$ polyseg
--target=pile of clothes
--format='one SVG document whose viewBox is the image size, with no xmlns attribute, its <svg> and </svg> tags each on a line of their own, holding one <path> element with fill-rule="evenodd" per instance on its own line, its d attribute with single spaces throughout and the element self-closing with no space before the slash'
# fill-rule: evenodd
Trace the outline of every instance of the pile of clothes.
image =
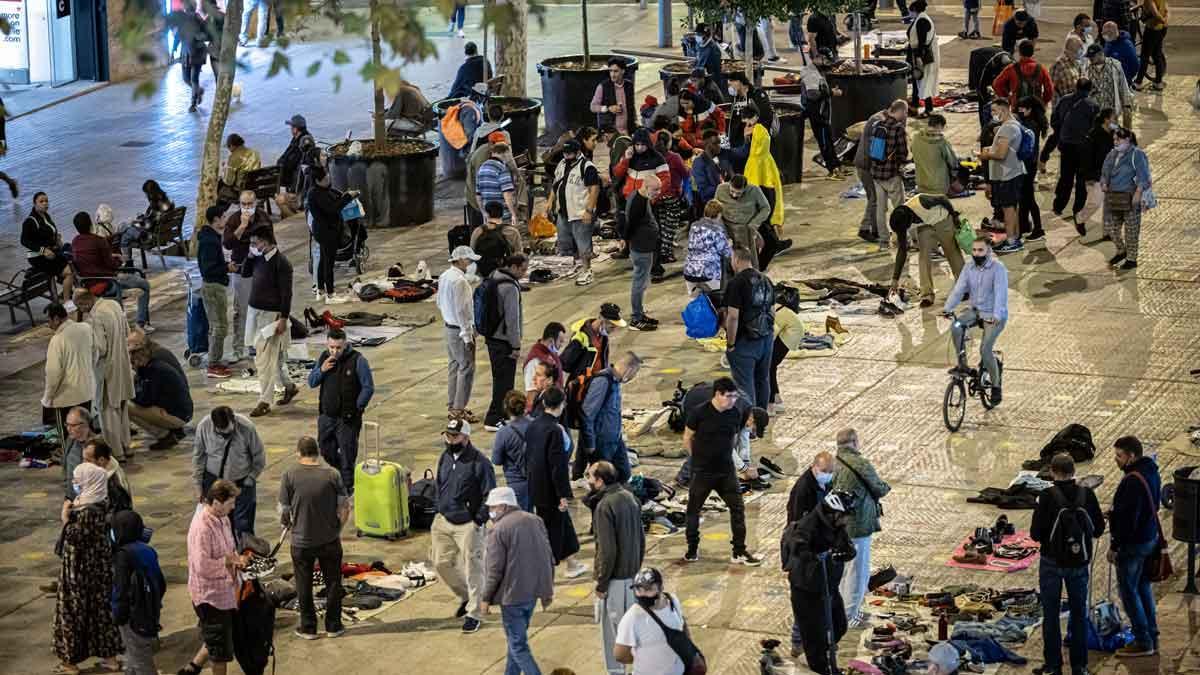
<svg viewBox="0 0 1200 675">
<path fill-rule="evenodd" d="M 436 572 L 424 562 L 412 562 L 407 564 L 398 572 L 394 572 L 381 561 L 366 563 L 344 562 L 336 578 L 343 588 L 343 616 L 350 622 L 359 621 L 358 612 L 379 609 L 385 603 L 402 600 L 416 590 L 435 582 L 437 578 Z M 265 582 L 263 586 L 268 596 L 277 607 L 290 611 L 299 611 L 295 588 L 291 581 L 293 577 L 289 574 Z M 326 606 L 323 590 L 330 581 L 318 565 L 313 571 L 314 604 L 318 612 L 323 612 Z"/>
<path fill-rule="evenodd" d="M 53 428 L 43 428 L 43 429 L 0 438 L 0 462 L 18 462 L 21 468 L 47 468 L 60 459 L 61 451 L 58 432 Z"/>
</svg>

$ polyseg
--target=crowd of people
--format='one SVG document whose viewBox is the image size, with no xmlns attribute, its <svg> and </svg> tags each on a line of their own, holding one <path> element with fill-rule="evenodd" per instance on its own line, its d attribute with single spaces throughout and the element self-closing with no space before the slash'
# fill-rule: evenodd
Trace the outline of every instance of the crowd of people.
<svg viewBox="0 0 1200 675">
<path fill-rule="evenodd" d="M 767 92 L 744 75 L 723 73 L 712 33 L 699 27 L 695 72 L 662 103 L 639 111 L 625 59 L 613 57 L 587 105 L 596 124 L 567 132 L 545 157 L 548 182 L 544 214 L 557 228 L 556 253 L 573 259 L 576 286 L 596 283 L 594 236 L 608 220 L 631 268 L 628 311 L 604 301 L 591 317 L 548 321 L 537 338 L 525 335 L 527 181 L 486 92 L 491 68 L 470 42 L 454 86 L 464 100 L 457 127 L 444 132 L 467 167 L 467 236 L 452 246 L 435 295 L 448 357 L 446 417 L 436 468 L 431 560 L 457 602 L 463 633 L 476 633 L 497 605 L 508 644 L 507 673 L 541 673 L 527 639 L 532 613 L 554 602 L 556 571 L 569 580 L 591 573 L 606 672 L 683 673 L 690 639 L 680 599 L 667 592 L 663 571 L 646 563 L 646 535 L 623 426 L 623 390 L 638 374 L 644 359 L 633 351 L 609 352 L 616 330 L 656 331 L 644 295 L 679 260 L 687 299 L 709 297 L 724 337 L 727 376 L 693 386 L 682 404 L 684 462 L 676 481 L 687 493 L 685 563 L 699 562 L 701 511 L 714 492 L 729 514 L 731 565 L 762 565 L 748 538 L 743 485 L 758 480 L 750 449 L 783 406 L 777 369 L 797 339 L 767 268 L 793 244 L 784 235 L 784 188 L 770 148 L 778 120 Z M 20 235 L 33 271 L 62 281 L 62 301 L 50 305 L 43 417 L 63 438 L 62 564 L 53 632 L 60 673 L 76 673 L 88 657 L 134 674 L 155 673 L 154 650 L 165 583 L 123 465 L 134 461 L 133 426 L 148 435 L 152 453 L 175 447 L 192 430 L 192 483 L 197 509 L 187 535 L 188 588 L 203 645 L 180 673 L 225 672 L 233 652 L 245 536 L 256 533 L 258 482 L 268 463 L 255 421 L 302 393 L 287 367 L 295 272 L 245 175 L 261 166 L 259 155 L 234 133 L 221 183 L 223 204 L 208 209 L 196 238 L 201 301 L 210 322 L 204 376 L 229 379 L 236 364 L 251 356 L 258 381 L 257 403 L 245 416 L 222 404 L 198 415 L 181 362 L 151 338 L 150 286 L 131 262 L 132 250 L 174 205 L 157 183 L 146 181 L 147 210 L 131 223 L 116 226 L 109 206 L 73 217 L 77 236 L 67 245 L 50 215 L 48 195 L 38 192 Z M 1117 16 L 1100 24 L 1081 13 L 1050 69 L 1037 61 L 1037 19 L 1022 9 L 1004 26 L 1002 45 L 1014 58 L 986 87 L 978 157 L 993 218 L 965 252 L 956 238 L 965 168 L 946 136 L 948 119 L 934 110 L 940 54 L 925 0 L 915 0 L 906 11 L 911 58 L 922 74 L 910 101 L 897 100 L 866 118 L 852 165 L 867 196 L 858 236 L 896 254 L 891 287 L 898 292 L 914 241 L 918 251 L 920 308 L 935 306 L 933 263 L 940 250 L 956 280 L 939 312 L 954 318 L 954 341 L 961 345 L 969 328 L 983 328 L 980 352 L 993 404 L 1002 402 L 1002 376 L 993 349 L 1009 318 L 1007 270 L 999 258 L 1045 236 L 1035 180 L 1057 148 L 1061 162 L 1051 210 L 1086 236 L 1089 216 L 1101 209 L 1113 267 L 1136 268 L 1141 215 L 1153 202 L 1149 161 L 1131 129 L 1134 93 L 1155 63 L 1154 89 L 1162 89 L 1166 1 L 1152 1 L 1140 58 Z M 820 674 L 835 668 L 837 642 L 849 629 L 867 625 L 872 539 L 885 522 L 882 505 L 892 487 L 875 469 L 855 429 L 843 429 L 792 486 L 780 549 L 793 607 L 792 654 Z M 318 626 L 313 571 L 342 568 L 341 532 L 351 513 L 360 433 L 375 390 L 371 364 L 335 327 L 306 379 L 320 397 L 315 436 L 302 436 L 278 487 L 279 522 L 290 534 L 302 640 L 342 636 L 340 585 L 325 584 L 324 626 Z M 1115 461 L 1125 471 L 1110 512 L 1102 514 L 1092 490 L 1077 484 L 1069 454 L 1052 458 L 1053 486 L 1039 499 L 1030 536 L 1042 545 L 1039 584 L 1047 616 L 1055 615 L 1065 585 L 1073 633 L 1083 635 L 1090 554 L 1107 521 L 1120 592 L 1135 638 L 1119 655 L 1143 657 L 1158 650 L 1158 632 L 1146 564 L 1160 542 L 1154 525 L 1162 488 L 1157 467 L 1134 436 L 1115 441 Z M 307 211 L 314 242 L 313 297 L 336 305 L 334 266 L 342 226 L 340 208 L 302 115 L 294 115 L 289 146 L 280 160 L 282 213 Z M 801 51 L 805 113 L 832 179 L 847 177 L 829 134 L 831 89 L 806 51 Z M 794 41 L 829 62 L 840 41 L 831 18 L 815 13 Z M 492 386 L 482 418 L 471 410 L 478 338 L 486 348 Z M 730 29 L 778 63 L 769 19 L 753 27 L 733 15 Z M 583 489 L 596 551 L 590 565 L 579 559 L 576 492 Z M 1071 507 L 1087 538 L 1084 557 L 1062 543 L 1055 519 Z M 1046 673 L 1063 672 L 1059 623 L 1043 622 Z M 959 667 L 959 652 L 943 641 L 929 651 L 929 673 L 949 675 Z M 182 45 L 195 107 L 204 45 L 193 40 Z M 966 2 L 963 37 L 978 35 L 978 3 Z M 139 293 L 132 327 L 120 302 L 127 290 Z M 1084 672 L 1087 654 L 1074 642 L 1069 660 L 1072 671 Z M 910 157 L 916 168 L 916 192 L 906 192 L 902 172 Z M 494 432 L 490 449 L 476 447 L 473 431 Z M 262 38 L 269 4 L 257 3 Z M 463 34 L 460 5 L 449 28 Z"/>
</svg>

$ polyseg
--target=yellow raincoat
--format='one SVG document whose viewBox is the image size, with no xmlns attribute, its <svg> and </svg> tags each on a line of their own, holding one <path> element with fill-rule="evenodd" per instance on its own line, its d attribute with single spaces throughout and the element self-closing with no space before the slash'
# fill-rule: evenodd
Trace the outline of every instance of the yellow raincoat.
<svg viewBox="0 0 1200 675">
<path fill-rule="evenodd" d="M 782 228 L 784 221 L 783 186 L 780 173 L 776 164 L 770 153 L 770 134 L 761 124 L 756 124 L 752 132 L 750 152 L 744 171 L 744 175 L 748 182 L 757 186 L 774 190 L 775 196 L 774 207 L 770 221 L 778 230 Z"/>
</svg>

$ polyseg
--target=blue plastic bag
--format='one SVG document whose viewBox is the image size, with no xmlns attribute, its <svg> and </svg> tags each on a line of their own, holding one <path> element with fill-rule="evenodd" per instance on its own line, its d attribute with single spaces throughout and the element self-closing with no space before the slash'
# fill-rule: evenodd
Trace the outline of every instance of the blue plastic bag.
<svg viewBox="0 0 1200 675">
<path fill-rule="evenodd" d="M 1087 630 L 1086 639 L 1088 650 L 1112 653 L 1133 641 L 1133 636 L 1130 629 L 1124 627 L 1119 631 L 1111 633 L 1105 636 L 1100 635 L 1093 621 L 1089 618 L 1087 622 Z M 1069 627 L 1063 643 L 1070 644 L 1073 638 Z"/>
<path fill-rule="evenodd" d="M 686 330 L 686 335 L 690 338 L 696 339 L 711 338 L 717 334 L 719 326 L 718 316 L 714 306 L 707 294 L 702 293 L 689 302 L 681 314 Z"/>
</svg>

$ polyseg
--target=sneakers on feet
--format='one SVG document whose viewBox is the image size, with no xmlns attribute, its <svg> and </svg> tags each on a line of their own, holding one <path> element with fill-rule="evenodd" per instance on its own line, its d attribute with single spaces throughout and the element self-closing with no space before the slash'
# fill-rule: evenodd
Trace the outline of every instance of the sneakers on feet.
<svg viewBox="0 0 1200 675">
<path fill-rule="evenodd" d="M 462 633 L 466 634 L 478 632 L 482 623 L 480 620 L 468 616 L 464 621 L 462 628 Z"/>
<path fill-rule="evenodd" d="M 580 273 L 576 279 L 575 284 L 578 286 L 586 286 L 592 284 L 594 281 L 594 277 L 592 272 L 590 269 Z"/>
<path fill-rule="evenodd" d="M 492 424 L 485 424 L 484 428 L 485 430 L 493 433 L 497 432 L 504 426 L 504 422 L 499 422 Z"/>
<path fill-rule="evenodd" d="M 143 324 L 139 324 L 139 328 L 147 335 L 154 333 L 157 329 L 148 322 Z"/>
<path fill-rule="evenodd" d="M 250 417 L 259 417 L 267 415 L 270 411 L 270 405 L 264 402 L 259 402 L 256 406 L 249 414 Z"/>
<path fill-rule="evenodd" d="M 320 635 L 314 632 L 312 633 L 303 631 L 297 628 L 294 632 L 294 636 L 307 640 L 316 640 L 320 638 Z"/>
<path fill-rule="evenodd" d="M 657 329 L 657 324 L 651 323 L 644 318 L 640 319 L 634 320 L 629 323 L 629 329 L 637 331 L 653 331 Z"/>
<path fill-rule="evenodd" d="M 683 559 L 686 562 L 695 562 L 699 560 L 698 549 L 689 547 L 686 552 Z"/>
<path fill-rule="evenodd" d="M 1039 241 L 1045 239 L 1045 232 L 1042 230 L 1038 230 L 1031 233 L 1027 236 L 1026 241 Z"/>
<path fill-rule="evenodd" d="M 1137 265 L 1137 261 L 1129 260 L 1127 259 L 1120 267 L 1120 269 L 1125 270 L 1129 270 L 1136 269 Z"/>
<path fill-rule="evenodd" d="M 288 405 L 298 395 L 299 391 L 298 387 L 294 384 L 289 384 L 285 389 L 282 397 L 279 402 L 280 405 Z"/>
<path fill-rule="evenodd" d="M 569 579 L 577 578 L 589 571 L 589 566 L 578 561 L 573 560 L 565 569 L 565 576 Z"/>
<path fill-rule="evenodd" d="M 1125 658 L 1150 656 L 1154 654 L 1155 650 L 1151 647 L 1142 643 L 1135 642 L 1124 646 L 1116 651 L 1116 656 Z"/>
<path fill-rule="evenodd" d="M 205 377 L 217 379 L 227 379 L 232 376 L 232 372 L 228 367 L 221 365 L 212 365 L 207 368 Z"/>
<path fill-rule="evenodd" d="M 1020 239 L 1007 239 L 1005 242 L 995 247 L 994 252 L 999 255 L 1003 255 L 1021 251 L 1024 249 L 1024 245 Z"/>
<path fill-rule="evenodd" d="M 1082 221 L 1078 219 L 1077 215 L 1074 215 L 1070 218 L 1073 222 L 1075 228 L 1080 237 L 1086 236 L 1087 232 L 1086 226 L 1086 222 Z"/>
<path fill-rule="evenodd" d="M 467 602 L 463 601 L 457 609 L 455 613 L 455 618 L 461 618 L 466 616 L 467 612 Z"/>
<path fill-rule="evenodd" d="M 1126 258 L 1126 254 L 1123 252 L 1117 252 L 1117 254 L 1108 261 L 1109 267 L 1115 267 L 1121 264 Z"/>
<path fill-rule="evenodd" d="M 148 450 L 165 450 L 174 447 L 178 442 L 178 438 L 173 434 L 168 434 L 168 435 L 158 440 L 154 443 L 148 446 Z"/>
<path fill-rule="evenodd" d="M 742 551 L 736 552 L 731 556 L 731 563 L 749 566 L 760 566 L 763 562 L 762 558 L 754 555 L 748 551 Z"/>
<path fill-rule="evenodd" d="M 343 636 L 346 632 L 344 628 L 332 631 L 326 631 L 326 637 L 331 638 L 337 638 Z"/>
</svg>

